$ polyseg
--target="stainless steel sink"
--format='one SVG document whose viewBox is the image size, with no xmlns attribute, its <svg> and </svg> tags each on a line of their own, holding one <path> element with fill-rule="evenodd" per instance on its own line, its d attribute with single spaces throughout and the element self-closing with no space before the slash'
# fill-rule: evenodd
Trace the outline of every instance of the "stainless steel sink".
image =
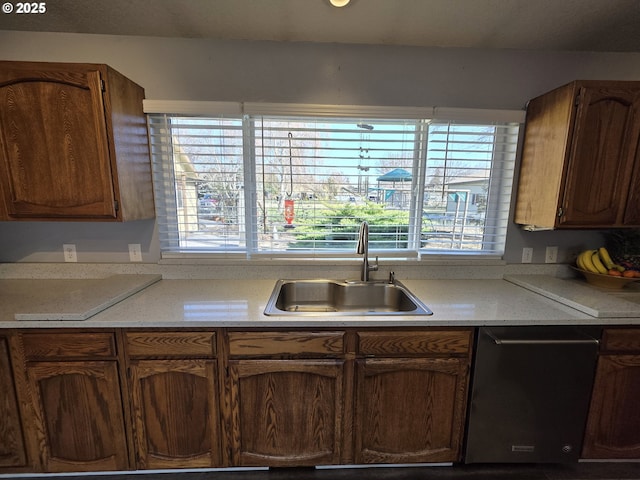
<svg viewBox="0 0 640 480">
<path fill-rule="evenodd" d="M 310 280 L 278 280 L 275 286 L 264 312 L 267 315 L 301 316 L 386 315 L 396 316 L 403 315 L 432 315 L 432 311 L 427 307 L 401 283 L 397 281 L 390 282 L 376 281 L 347 281 L 316 279 Z"/>
</svg>

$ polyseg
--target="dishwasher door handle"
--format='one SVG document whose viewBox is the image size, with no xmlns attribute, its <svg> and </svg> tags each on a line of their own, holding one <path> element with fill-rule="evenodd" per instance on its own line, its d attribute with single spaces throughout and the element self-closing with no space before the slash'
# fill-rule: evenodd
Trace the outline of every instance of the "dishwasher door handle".
<svg viewBox="0 0 640 480">
<path fill-rule="evenodd" d="M 571 339 L 533 339 L 529 338 L 513 339 L 504 339 L 498 338 L 490 329 L 484 329 L 487 335 L 493 340 L 496 345 L 547 345 L 570 344 L 592 344 L 599 345 L 599 340 L 590 337 Z"/>
</svg>

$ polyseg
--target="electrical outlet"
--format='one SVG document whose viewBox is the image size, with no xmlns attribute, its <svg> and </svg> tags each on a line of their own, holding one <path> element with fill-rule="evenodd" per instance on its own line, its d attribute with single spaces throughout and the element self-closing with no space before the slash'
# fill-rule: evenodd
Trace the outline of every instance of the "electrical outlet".
<svg viewBox="0 0 640 480">
<path fill-rule="evenodd" d="M 63 246 L 64 258 L 65 262 L 77 262 L 76 244 L 63 244 Z"/>
<path fill-rule="evenodd" d="M 142 260 L 141 244 L 130 244 L 128 245 L 129 249 L 129 253 L 130 261 L 133 262 L 141 262 Z"/>
<path fill-rule="evenodd" d="M 533 254 L 533 248 L 529 247 L 525 247 L 522 251 L 522 263 L 530 263 L 532 262 Z"/>
<path fill-rule="evenodd" d="M 545 258 L 545 263 L 557 263 L 558 251 L 558 247 L 556 246 L 548 246 L 546 247 Z"/>
</svg>

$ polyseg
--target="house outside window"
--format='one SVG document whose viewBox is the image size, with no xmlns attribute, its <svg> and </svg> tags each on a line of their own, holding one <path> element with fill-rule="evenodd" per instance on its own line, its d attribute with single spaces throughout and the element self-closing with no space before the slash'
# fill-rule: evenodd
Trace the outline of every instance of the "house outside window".
<svg viewBox="0 0 640 480">
<path fill-rule="evenodd" d="M 519 111 L 505 122 L 501 111 L 491 121 L 491 110 L 481 120 L 457 111 L 457 119 L 445 118 L 452 115 L 417 115 L 415 110 L 394 109 L 392 116 L 385 109 L 356 114 L 357 106 L 348 111 L 329 112 L 316 106 L 290 106 L 285 113 L 251 112 L 252 108 L 240 103 L 236 110 L 221 115 L 150 113 L 149 118 L 162 256 L 195 253 L 249 258 L 268 256 L 325 258 L 352 256 L 360 223 L 366 220 L 370 226 L 370 251 L 382 256 L 416 257 L 432 253 L 502 256 L 506 232 L 519 127 Z M 253 110 L 268 110 L 268 105 Z"/>
</svg>

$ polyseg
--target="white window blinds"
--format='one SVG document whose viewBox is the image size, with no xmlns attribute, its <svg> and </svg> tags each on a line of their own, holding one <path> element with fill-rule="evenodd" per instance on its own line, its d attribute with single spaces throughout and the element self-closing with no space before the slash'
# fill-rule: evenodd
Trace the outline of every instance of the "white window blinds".
<svg viewBox="0 0 640 480">
<path fill-rule="evenodd" d="M 431 252 L 502 255 L 504 247 L 519 126 L 518 122 L 447 121 L 411 116 L 404 118 L 314 115 L 285 112 L 277 115 L 232 113 L 221 116 L 150 114 L 149 121 L 162 252 L 209 252 L 221 254 L 333 256 L 352 255 L 359 224 L 365 219 L 370 225 L 370 249 L 381 255 L 413 255 Z"/>
</svg>

